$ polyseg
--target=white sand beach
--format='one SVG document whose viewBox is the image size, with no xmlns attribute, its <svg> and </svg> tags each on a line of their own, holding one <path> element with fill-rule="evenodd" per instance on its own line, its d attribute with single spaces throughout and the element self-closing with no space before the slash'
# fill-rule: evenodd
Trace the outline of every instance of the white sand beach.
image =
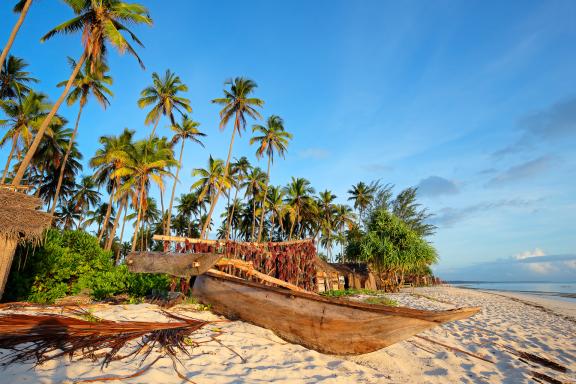
<svg viewBox="0 0 576 384">
<path fill-rule="evenodd" d="M 446 309 L 462 306 L 481 306 L 483 310 L 472 318 L 446 324 L 379 351 L 365 355 L 346 357 L 324 355 L 284 341 L 268 330 L 238 321 L 210 325 L 193 337 L 198 341 L 206 340 L 208 335 L 218 335 L 219 342 L 211 341 L 191 350 L 192 357 L 182 356 L 178 370 L 188 379 L 196 383 L 482 383 L 523 383 L 546 382 L 539 373 L 564 383 L 576 382 L 576 304 L 564 301 L 548 300 L 513 294 L 508 297 L 503 295 L 450 287 L 412 289 L 399 294 L 386 295 L 406 306 L 430 309 Z M 17 364 L 6 367 L 0 376 L 0 383 L 72 383 L 80 380 L 126 376 L 139 371 L 139 360 L 116 361 L 101 371 L 99 362 L 62 358 L 35 368 L 30 364 Z M 94 315 L 113 320 L 158 321 L 164 317 L 156 305 L 140 304 L 134 305 L 97 306 L 93 310 Z M 162 358 L 141 376 L 120 381 L 128 383 L 181 383 L 186 382 L 175 373 L 171 358 Z M 507 347 L 545 357 L 567 368 L 567 372 L 561 372 L 524 360 L 507 351 Z M 180 305 L 169 310 L 191 317 L 218 320 L 222 318 L 205 311 L 195 311 L 191 305 Z M 429 340 L 470 352 L 477 358 L 434 343 Z M 152 361 L 157 352 L 153 351 L 147 361 Z"/>
</svg>

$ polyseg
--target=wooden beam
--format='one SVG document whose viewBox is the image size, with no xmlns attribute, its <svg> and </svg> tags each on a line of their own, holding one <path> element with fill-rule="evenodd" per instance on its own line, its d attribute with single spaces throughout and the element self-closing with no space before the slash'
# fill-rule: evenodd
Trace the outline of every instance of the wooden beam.
<svg viewBox="0 0 576 384">
<path fill-rule="evenodd" d="M 210 269 L 222 256 L 221 254 L 211 253 L 182 253 L 160 252 L 132 252 L 128 254 L 126 261 L 129 271 L 140 273 L 164 273 L 179 277 L 187 277 L 199 275 Z"/>
<path fill-rule="evenodd" d="M 231 259 L 221 258 L 216 264 L 219 266 L 225 266 L 230 265 L 245 272 L 247 275 L 252 276 L 267 282 L 273 284 L 295 291 L 299 292 L 314 293 L 303 289 L 297 286 L 276 278 L 269 276 L 254 269 L 253 265 L 250 263 L 235 259 Z M 210 268 L 209 272 L 213 272 L 214 270 Z"/>
<path fill-rule="evenodd" d="M 212 240 L 192 238 L 175 236 L 161 235 L 154 235 L 152 240 L 163 241 L 185 242 L 192 243 L 198 243 L 211 244 L 222 245 L 226 244 L 226 240 Z M 304 243 L 313 242 L 313 239 L 306 239 L 302 240 L 296 240 L 280 242 L 275 242 L 271 244 L 278 245 L 289 245 L 300 244 Z M 256 246 L 267 247 L 269 243 L 265 242 L 261 243 L 253 242 L 238 242 L 229 240 L 228 242 Z"/>
</svg>

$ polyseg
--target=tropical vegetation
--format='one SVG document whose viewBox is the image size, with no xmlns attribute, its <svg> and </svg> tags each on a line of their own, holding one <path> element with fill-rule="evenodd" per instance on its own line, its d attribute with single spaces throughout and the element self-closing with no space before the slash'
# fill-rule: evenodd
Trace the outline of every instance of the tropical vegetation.
<svg viewBox="0 0 576 384">
<path fill-rule="evenodd" d="M 162 76 L 153 71 L 151 84 L 143 89 L 136 103 L 143 110 L 143 119 L 133 123 L 153 126 L 151 130 L 134 130 L 118 127 L 115 134 L 101 136 L 96 150 L 84 158 L 76 138 L 84 122 L 80 117 L 92 98 L 105 108 L 113 103 L 112 79 L 107 62 L 109 46 L 130 54 L 143 64 L 127 37 L 142 47 L 141 41 L 127 26 L 152 24 L 147 9 L 139 4 L 118 1 L 65 0 L 76 16 L 50 30 L 41 40 L 46 41 L 59 34 L 81 33 L 82 53 L 77 60 L 69 59 L 72 74 L 58 85 L 64 89 L 54 103 L 37 86 L 38 81 L 27 69 L 27 61 L 8 52 L 15 37 L 11 35 L 0 62 L 0 146 L 7 146 L 1 184 L 28 185 L 30 193 L 43 199 L 45 209 L 54 216 L 53 225 L 61 231 L 50 229 L 47 243 L 28 259 L 19 257 L 17 273 L 11 280 L 13 285 L 37 275 L 39 280 L 28 281 L 29 292 L 18 291 L 18 296 L 45 301 L 86 288 L 98 296 L 119 292 L 134 293 L 129 286 L 118 286 L 117 277 L 128 277 L 126 269 L 114 269 L 129 251 L 162 249 L 162 245 L 153 239 L 155 234 L 246 241 L 282 241 L 311 238 L 330 262 L 368 263 L 386 287 L 398 287 L 412 274 L 430 274 L 430 266 L 439 258 L 428 240 L 436 228 L 429 223 L 430 213 L 418 203 L 416 188 L 406 188 L 395 195 L 394 186 L 376 181 L 361 181 L 351 186 L 346 195 L 337 196 L 331 189 L 316 188 L 305 178 L 295 175 L 284 186 L 274 182 L 276 162 L 289 153 L 294 127 L 278 115 L 272 114 L 262 122 L 263 100 L 255 96 L 258 86 L 254 80 L 240 76 L 224 81 L 223 95 L 210 101 L 220 107 L 219 115 L 201 127 L 218 122 L 221 132 L 231 125 L 228 151 L 225 160 L 205 152 L 206 165 L 184 161 L 186 154 L 202 150 L 208 130 L 200 131 L 200 122 L 194 121 L 187 85 L 179 75 L 167 68 Z M 234 155 L 234 145 L 251 124 L 252 137 L 247 141 L 256 148 L 254 160 Z M 20 0 L 14 9 L 22 16 L 14 28 L 17 33 L 32 1 Z M 78 108 L 73 120 L 57 113 L 63 101 Z M 105 275 L 111 282 L 109 287 L 96 287 L 94 280 Z M 96 263 L 89 275 L 77 280 L 74 273 L 86 272 L 90 263 Z M 159 128 L 161 120 L 171 129 L 168 137 Z M 182 175 L 192 175 L 193 181 L 184 186 Z M 77 263 L 65 268 L 63 262 Z M 55 268 L 63 269 L 54 275 Z"/>
</svg>

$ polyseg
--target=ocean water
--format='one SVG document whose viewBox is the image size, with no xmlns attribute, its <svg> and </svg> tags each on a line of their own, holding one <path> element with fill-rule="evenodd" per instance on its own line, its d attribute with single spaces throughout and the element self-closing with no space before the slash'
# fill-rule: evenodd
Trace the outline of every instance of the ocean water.
<svg viewBox="0 0 576 384">
<path fill-rule="evenodd" d="M 532 294 L 557 299 L 576 302 L 576 282 L 561 283 L 547 282 L 477 282 L 457 281 L 447 282 L 454 286 L 475 289 L 486 290 L 505 291 Z"/>
</svg>

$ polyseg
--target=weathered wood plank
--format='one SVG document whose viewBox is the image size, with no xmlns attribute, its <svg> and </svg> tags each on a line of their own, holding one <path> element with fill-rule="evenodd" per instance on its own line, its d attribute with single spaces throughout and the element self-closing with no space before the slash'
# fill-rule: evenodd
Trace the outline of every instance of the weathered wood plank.
<svg viewBox="0 0 576 384">
<path fill-rule="evenodd" d="M 222 256 L 221 254 L 209 253 L 182 253 L 160 252 L 132 252 L 127 256 L 126 263 L 130 271 L 140 273 L 164 273 L 179 277 L 187 277 L 199 275 L 210 269 Z"/>
</svg>

